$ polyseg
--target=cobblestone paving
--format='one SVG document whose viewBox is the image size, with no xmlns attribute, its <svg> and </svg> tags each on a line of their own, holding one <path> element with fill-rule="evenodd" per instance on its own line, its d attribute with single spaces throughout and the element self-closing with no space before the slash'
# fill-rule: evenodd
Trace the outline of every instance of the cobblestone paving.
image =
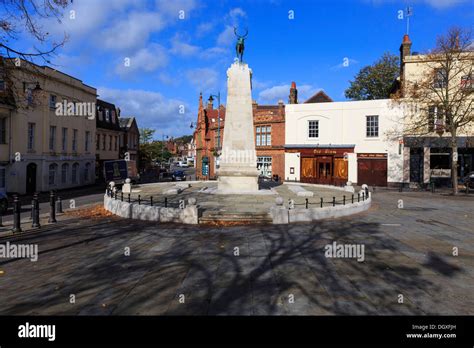
<svg viewBox="0 0 474 348">
<path fill-rule="evenodd" d="M 38 243 L 40 254 L 37 262 L 21 259 L 0 260 L 0 315 L 38 314 L 95 315 L 280 315 L 373 314 L 377 315 L 402 314 L 474 314 L 474 199 L 465 197 L 455 198 L 422 193 L 377 192 L 374 196 L 374 204 L 370 211 L 351 217 L 308 224 L 219 227 L 163 225 L 140 221 L 124 220 L 114 217 L 95 220 L 80 219 L 60 223 L 56 228 L 48 227 L 38 233 L 9 240 L 13 243 Z M 324 257 L 324 245 L 334 242 L 352 244 L 364 244 L 365 248 L 365 262 L 359 262 L 355 259 Z M 71 293 L 76 296 L 76 304 L 69 303 Z M 404 209 L 397 208 L 399 199 L 403 199 Z M 459 256 L 453 256 L 453 247 L 459 248 Z M 126 247 L 130 247 L 130 256 L 123 255 Z M 400 293 L 404 298 L 404 304 L 398 303 Z M 237 246 L 241 255 L 234 255 Z"/>
</svg>

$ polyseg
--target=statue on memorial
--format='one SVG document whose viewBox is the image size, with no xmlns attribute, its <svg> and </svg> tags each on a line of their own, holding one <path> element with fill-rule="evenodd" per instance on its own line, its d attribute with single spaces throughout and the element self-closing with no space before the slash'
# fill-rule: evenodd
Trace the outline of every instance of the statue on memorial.
<svg viewBox="0 0 474 348">
<path fill-rule="evenodd" d="M 248 30 L 246 28 L 246 33 L 242 36 L 241 36 L 237 33 L 237 29 L 238 28 L 234 27 L 234 32 L 238 39 L 237 38 L 236 49 L 237 57 L 238 57 L 240 62 L 242 63 L 244 50 L 244 41 L 248 34 Z"/>
</svg>

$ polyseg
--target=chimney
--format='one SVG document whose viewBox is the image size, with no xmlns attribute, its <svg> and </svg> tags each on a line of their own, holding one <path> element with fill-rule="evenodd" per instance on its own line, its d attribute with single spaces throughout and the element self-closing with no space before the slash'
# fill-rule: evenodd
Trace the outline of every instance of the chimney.
<svg viewBox="0 0 474 348">
<path fill-rule="evenodd" d="M 297 104 L 298 102 L 297 94 L 298 94 L 296 86 L 296 83 L 293 81 L 291 85 L 289 99 L 289 104 Z"/>
<path fill-rule="evenodd" d="M 411 49 L 412 43 L 408 35 L 409 34 L 405 34 L 401 45 L 400 48 L 400 82 L 402 90 L 403 90 L 404 79 L 405 65 L 405 59 L 406 57 L 411 55 Z"/>
</svg>

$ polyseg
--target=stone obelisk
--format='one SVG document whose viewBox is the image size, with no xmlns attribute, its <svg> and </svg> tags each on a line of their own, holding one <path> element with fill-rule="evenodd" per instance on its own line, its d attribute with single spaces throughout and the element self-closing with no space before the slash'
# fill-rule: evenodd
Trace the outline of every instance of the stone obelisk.
<svg viewBox="0 0 474 348">
<path fill-rule="evenodd" d="M 220 167 L 218 171 L 218 192 L 222 193 L 241 194 L 250 193 L 258 191 L 258 172 L 256 164 L 256 157 L 251 90 L 251 82 L 252 72 L 248 65 L 236 59 L 227 71 L 227 100 L 223 146 L 220 161 Z"/>
</svg>

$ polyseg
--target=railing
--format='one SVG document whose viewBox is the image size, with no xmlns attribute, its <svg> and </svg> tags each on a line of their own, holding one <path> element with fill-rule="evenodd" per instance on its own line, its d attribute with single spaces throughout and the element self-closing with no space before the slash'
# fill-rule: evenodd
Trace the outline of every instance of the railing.
<svg viewBox="0 0 474 348">
<path fill-rule="evenodd" d="M 145 205 L 168 208 L 180 208 L 180 206 L 184 200 L 177 201 L 171 201 L 166 197 L 161 197 L 157 198 L 152 196 L 147 196 L 143 197 L 139 194 L 137 195 L 133 195 L 129 193 L 125 193 L 121 192 L 113 191 L 108 187 L 106 192 L 107 196 L 115 200 L 120 200 L 118 201 L 129 203 L 141 205 Z"/>
<path fill-rule="evenodd" d="M 295 209 L 296 206 L 304 206 L 305 210 L 313 206 L 323 208 L 325 205 L 334 207 L 337 205 L 343 205 L 356 203 L 366 201 L 369 197 L 369 193 L 361 193 L 363 194 L 358 193 L 357 195 L 353 194 L 350 196 L 343 195 L 341 199 L 337 199 L 333 196 L 331 200 L 325 200 L 322 196 L 319 201 L 315 202 L 310 202 L 307 197 L 304 202 L 300 203 L 296 203 L 294 199 L 289 199 L 288 202 L 289 209 Z"/>
</svg>

